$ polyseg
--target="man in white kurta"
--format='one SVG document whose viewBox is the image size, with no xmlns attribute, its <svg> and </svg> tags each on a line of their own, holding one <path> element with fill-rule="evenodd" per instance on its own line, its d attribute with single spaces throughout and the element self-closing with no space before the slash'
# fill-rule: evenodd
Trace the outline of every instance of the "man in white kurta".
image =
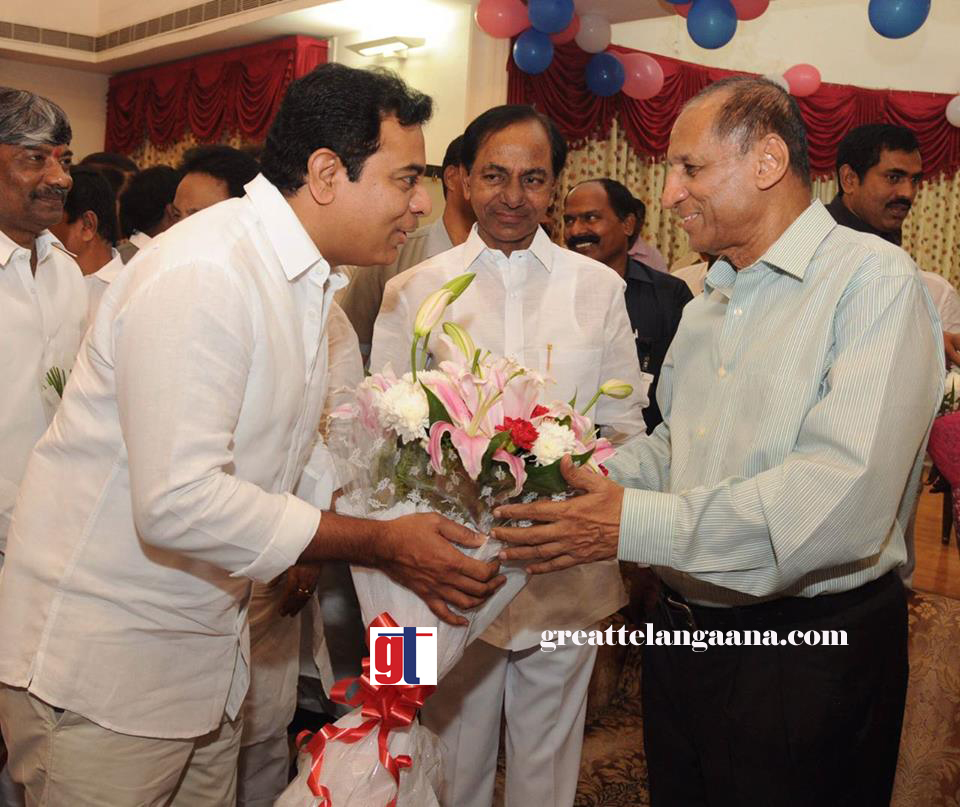
<svg viewBox="0 0 960 807">
<path fill-rule="evenodd" d="M 576 392 L 582 406 L 608 378 L 621 378 L 633 385 L 635 393 L 625 400 L 602 399 L 593 415 L 597 423 L 628 436 L 645 431 L 641 411 L 647 402 L 624 298 L 624 281 L 607 266 L 553 244 L 538 225 L 552 195 L 553 184 L 565 158 L 565 146 L 551 123 L 526 106 L 490 109 L 471 124 L 464 136 L 465 189 L 479 220 L 465 242 L 388 281 L 374 332 L 370 367 L 377 372 L 389 362 L 398 373 L 408 370 L 410 333 L 421 300 L 445 282 L 465 272 L 477 273 L 469 289 L 448 308 L 445 319 L 463 325 L 479 348 L 508 356 L 556 380 L 545 392 L 546 399 L 570 400 Z M 448 807 L 489 807 L 492 799 L 502 707 L 506 709 L 507 805 L 572 805 L 578 776 L 587 690 L 597 648 L 550 654 L 539 651 L 540 632 L 545 629 L 582 629 L 611 614 L 627 602 L 616 562 L 586 566 L 580 572 L 533 579 L 466 654 L 424 705 L 423 723 L 438 732 L 444 744 L 445 760 L 443 803 Z M 430 342 L 433 363 L 447 359 L 441 340 Z"/>
<path fill-rule="evenodd" d="M 261 175 L 246 186 L 247 194 L 196 214 L 151 243 L 108 289 L 84 341 L 61 407 L 28 463 L 8 538 L 7 561 L 0 579 L 0 713 L 14 780 L 26 786 L 28 804 L 95 804 L 99 807 L 153 804 L 219 807 L 234 803 L 242 705 L 249 681 L 248 603 L 251 580 L 267 582 L 295 564 L 337 559 L 378 565 L 444 613 L 446 603 L 480 602 L 497 584 L 494 568 L 468 560 L 448 542 L 478 545 L 478 536 L 435 515 L 373 523 L 325 512 L 291 494 L 316 439 L 328 359 L 323 334 L 337 282 L 329 263 L 386 263 L 430 204 L 418 180 L 424 169 L 422 130 L 431 102 L 393 77 L 326 64 L 291 84 L 271 129 Z M 375 121 L 365 150 L 347 151 L 358 126 Z M 304 116 L 326 106 L 334 110 L 304 126 Z"/>
</svg>

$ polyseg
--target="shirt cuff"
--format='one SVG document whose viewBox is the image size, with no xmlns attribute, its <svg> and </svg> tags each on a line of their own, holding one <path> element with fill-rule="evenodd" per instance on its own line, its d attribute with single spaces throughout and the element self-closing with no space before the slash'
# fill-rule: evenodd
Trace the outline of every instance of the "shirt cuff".
<svg viewBox="0 0 960 807">
<path fill-rule="evenodd" d="M 673 494 L 627 488 L 624 492 L 621 513 L 618 554 L 619 560 L 655 566 L 670 566 L 679 499 Z"/>
<path fill-rule="evenodd" d="M 243 569 L 230 575 L 234 577 L 244 577 L 266 584 L 295 564 L 316 533 L 322 514 L 319 509 L 288 493 L 286 493 L 286 504 L 278 525 L 270 541 L 263 551 L 253 562 Z"/>
</svg>

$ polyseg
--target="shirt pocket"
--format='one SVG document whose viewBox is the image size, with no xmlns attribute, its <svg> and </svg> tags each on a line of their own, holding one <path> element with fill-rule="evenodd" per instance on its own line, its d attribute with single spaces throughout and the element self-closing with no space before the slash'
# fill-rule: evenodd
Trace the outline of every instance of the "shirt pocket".
<svg viewBox="0 0 960 807">
<path fill-rule="evenodd" d="M 553 345 L 546 347 L 526 350 L 525 358 L 527 366 L 538 371 L 548 379 L 543 395 L 544 400 L 570 401 L 576 395 L 578 408 L 582 408 L 596 392 L 601 382 L 600 375 L 603 356 L 603 348 L 571 347 Z"/>
</svg>

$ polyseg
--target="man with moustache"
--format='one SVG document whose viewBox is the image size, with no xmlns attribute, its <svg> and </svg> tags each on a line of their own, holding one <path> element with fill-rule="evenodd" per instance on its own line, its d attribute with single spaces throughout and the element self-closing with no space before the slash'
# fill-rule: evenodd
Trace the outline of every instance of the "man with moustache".
<svg viewBox="0 0 960 807">
<path fill-rule="evenodd" d="M 647 432 L 651 432 L 663 420 L 656 399 L 656 387 L 664 357 L 679 324 L 683 308 L 693 297 L 686 283 L 631 256 L 630 251 L 639 234 L 641 202 L 621 183 L 608 177 L 580 182 L 566 196 L 563 213 L 564 231 L 568 248 L 606 264 L 626 281 L 625 299 L 642 371 L 653 377 L 648 393 L 650 403 L 643 411 Z"/>
<path fill-rule="evenodd" d="M 889 805 L 896 767 L 908 673 L 906 601 L 897 569 L 906 561 L 905 533 L 917 492 L 927 436 L 942 396 L 941 348 L 932 305 L 909 255 L 880 239 L 839 226 L 819 201 L 812 202 L 805 130 L 795 99 L 765 79 L 738 77 L 714 83 L 692 99 L 677 118 L 671 136 L 663 204 L 678 215 L 694 249 L 720 256 L 708 272 L 704 292 L 689 303 L 663 367 L 659 388 L 665 422 L 652 435 L 627 443 L 610 463 L 610 479 L 561 463 L 568 482 L 586 493 L 573 502 L 542 502 L 498 508 L 498 516 L 541 522 L 529 528 L 495 528 L 494 535 L 517 545 L 501 554 L 505 560 L 529 560 L 534 574 L 613 557 L 651 565 L 664 586 L 652 622 L 656 630 L 776 631 L 777 645 L 713 646 L 699 654 L 686 647 L 643 647 L 642 704 L 652 805 Z M 846 630 L 846 646 L 791 645 L 791 631 Z"/>
<path fill-rule="evenodd" d="M 26 787 L 28 803 L 112 807 L 146 804 L 222 807 L 235 803 L 242 706 L 249 680 L 248 600 L 252 581 L 268 582 L 292 566 L 335 559 L 376 566 L 421 596 L 439 617 L 461 624 L 446 605 L 473 608 L 502 583 L 495 566 L 468 559 L 450 544 L 480 545 L 482 537 L 433 513 L 375 523 L 322 510 L 291 494 L 314 446 L 329 371 L 325 326 L 338 282 L 331 265 L 389 263 L 430 202 L 419 181 L 425 169 L 422 127 L 433 104 L 393 75 L 328 64 L 291 83 L 269 131 L 260 174 L 246 186 L 246 195 L 200 211 L 148 244 L 105 293 L 56 417 L 29 459 L 8 539 L 6 564 L 0 579 L 0 724 L 7 740 L 13 779 Z M 61 156 L 52 146 L 8 157 L 27 178 L 34 153 L 40 167 Z M 306 587 L 295 592 L 304 601 L 313 593 Z"/>
<path fill-rule="evenodd" d="M 465 242 L 388 281 L 374 331 L 370 368 L 378 372 L 389 362 L 398 373 L 409 368 L 409 343 L 419 302 L 445 282 L 467 271 L 476 273 L 472 284 L 450 307 L 445 317 L 467 329 L 478 347 L 510 358 L 555 380 L 544 392 L 548 400 L 588 399 L 605 379 L 620 378 L 633 385 L 634 394 L 623 400 L 603 399 L 591 414 L 597 423 L 626 435 L 644 432 L 639 366 L 623 297 L 624 282 L 599 262 L 554 245 L 540 226 L 566 158 L 566 144 L 553 123 L 529 106 L 507 105 L 487 110 L 466 128 L 462 149 L 464 195 L 478 219 Z M 540 631 L 552 626 L 573 630 L 586 628 L 617 610 L 626 600 L 617 564 L 610 562 L 531 581 L 443 680 L 422 711 L 424 724 L 439 733 L 445 750 L 442 803 L 447 807 L 491 807 L 502 712 L 506 715 L 506 803 L 571 807 L 576 792 L 588 685 L 596 654 L 596 647 L 569 648 L 570 652 L 544 653 L 539 650 Z M 433 364 L 451 357 L 442 339 L 429 344 Z"/>
<path fill-rule="evenodd" d="M 860 232 L 872 233 L 900 247 L 902 239 L 902 227 L 915 199 L 923 176 L 921 155 L 916 137 L 908 128 L 894 124 L 874 123 L 857 127 L 848 132 L 838 146 L 837 163 L 838 192 L 827 208 L 838 223 Z M 922 277 L 934 301 L 941 319 L 945 352 L 948 363 L 960 364 L 960 300 L 955 290 L 943 276 L 932 272 L 922 271 Z"/>
</svg>

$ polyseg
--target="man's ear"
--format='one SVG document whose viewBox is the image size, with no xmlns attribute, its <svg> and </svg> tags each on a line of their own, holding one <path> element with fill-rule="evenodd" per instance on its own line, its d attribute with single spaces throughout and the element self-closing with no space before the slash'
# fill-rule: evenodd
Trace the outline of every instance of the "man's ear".
<svg viewBox="0 0 960 807">
<path fill-rule="evenodd" d="M 460 180 L 462 184 L 463 197 L 468 201 L 471 199 L 469 184 L 469 177 L 470 175 L 465 166 L 460 166 L 459 168 Z"/>
<path fill-rule="evenodd" d="M 308 159 L 305 183 L 313 199 L 320 205 L 327 205 L 333 202 L 336 196 L 336 190 L 338 174 L 342 173 L 346 180 L 346 171 L 338 155 L 328 148 L 322 148 L 313 152 Z"/>
<path fill-rule="evenodd" d="M 88 242 L 94 239 L 97 235 L 99 222 L 97 214 L 91 210 L 86 210 L 81 217 L 82 224 L 81 233 L 81 238 L 84 242 Z"/>
<path fill-rule="evenodd" d="M 860 179 L 855 170 L 848 164 L 846 163 L 839 167 L 839 182 L 844 194 L 849 194 L 855 192 L 858 188 L 860 184 Z"/>
<path fill-rule="evenodd" d="M 460 166 L 456 165 L 448 165 L 444 171 L 442 179 L 444 186 L 448 192 L 453 192 L 462 194 L 462 181 L 461 177 Z"/>
<path fill-rule="evenodd" d="M 636 214 L 630 212 L 622 221 L 621 223 L 628 240 L 638 232 L 638 220 Z"/>
<path fill-rule="evenodd" d="M 756 181 L 758 189 L 767 190 L 775 186 L 789 170 L 790 164 L 789 149 L 781 136 L 772 133 L 759 140 L 757 152 L 758 158 L 756 170 Z"/>
</svg>

